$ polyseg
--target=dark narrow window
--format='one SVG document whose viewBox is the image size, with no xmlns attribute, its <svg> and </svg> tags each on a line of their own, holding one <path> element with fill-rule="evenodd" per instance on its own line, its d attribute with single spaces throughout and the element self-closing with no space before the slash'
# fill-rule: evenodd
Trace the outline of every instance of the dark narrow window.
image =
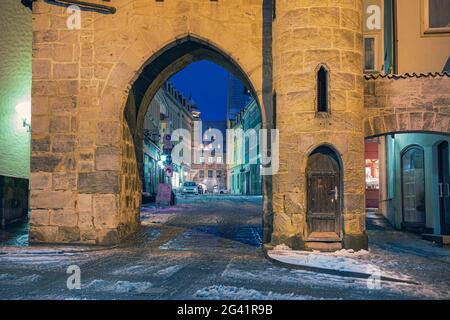
<svg viewBox="0 0 450 320">
<path fill-rule="evenodd" d="M 317 76 L 317 111 L 320 112 L 328 112 L 328 72 L 325 67 L 321 66 L 319 70 Z"/>
<path fill-rule="evenodd" d="M 276 129 L 277 125 L 277 95 L 275 91 L 273 94 L 273 128 Z"/>
<path fill-rule="evenodd" d="M 272 17 L 274 21 L 276 18 L 276 0 L 273 0 L 273 8 Z"/>
</svg>

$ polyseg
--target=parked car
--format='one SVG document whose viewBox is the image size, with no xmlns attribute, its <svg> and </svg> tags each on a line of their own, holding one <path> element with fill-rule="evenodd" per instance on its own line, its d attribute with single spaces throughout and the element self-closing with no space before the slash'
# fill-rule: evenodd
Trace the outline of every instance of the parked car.
<svg viewBox="0 0 450 320">
<path fill-rule="evenodd" d="M 214 186 L 213 191 L 214 194 L 224 194 L 228 193 L 227 189 L 217 186 Z"/>
<path fill-rule="evenodd" d="M 181 189 L 181 193 L 182 195 L 189 194 L 193 194 L 198 195 L 199 193 L 199 189 L 197 183 L 196 183 L 192 181 L 187 181 L 185 182 L 184 182 Z"/>
</svg>

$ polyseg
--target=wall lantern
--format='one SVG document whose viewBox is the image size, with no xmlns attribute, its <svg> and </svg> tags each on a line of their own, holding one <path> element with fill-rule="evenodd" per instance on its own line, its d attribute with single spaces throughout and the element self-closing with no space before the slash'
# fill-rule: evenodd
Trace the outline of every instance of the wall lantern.
<svg viewBox="0 0 450 320">
<path fill-rule="evenodd" d="M 16 113 L 19 117 L 22 127 L 26 128 L 26 132 L 31 132 L 31 98 L 29 97 L 23 100 L 17 104 L 15 109 Z"/>
</svg>

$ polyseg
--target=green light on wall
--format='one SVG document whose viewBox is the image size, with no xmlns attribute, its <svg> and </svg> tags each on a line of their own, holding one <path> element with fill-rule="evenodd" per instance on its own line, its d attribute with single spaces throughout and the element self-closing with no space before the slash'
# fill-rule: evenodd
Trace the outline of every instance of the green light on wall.
<svg viewBox="0 0 450 320">
<path fill-rule="evenodd" d="M 18 129 L 21 130 L 25 128 L 26 132 L 31 132 L 31 97 L 27 97 L 17 104 L 15 110 L 16 110 L 16 114 L 18 118 Z"/>
<path fill-rule="evenodd" d="M 32 33 L 31 14 L 30 10 L 22 5 L 20 1 L 14 0 L 0 0 L 0 42 L 0 99 L 0 176 L 23 178 L 29 178 L 30 170 L 30 144 L 31 104 L 32 62 Z"/>
</svg>

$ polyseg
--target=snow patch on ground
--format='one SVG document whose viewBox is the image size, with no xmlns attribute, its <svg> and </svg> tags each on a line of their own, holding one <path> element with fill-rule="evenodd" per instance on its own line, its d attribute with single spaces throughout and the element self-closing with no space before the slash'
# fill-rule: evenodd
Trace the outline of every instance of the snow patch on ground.
<svg viewBox="0 0 450 320">
<path fill-rule="evenodd" d="M 89 289 L 95 291 L 108 291 L 116 293 L 147 293 L 152 286 L 152 284 L 148 282 L 138 282 L 120 281 L 114 282 L 103 280 L 94 280 L 88 284 L 84 289 Z"/>
<path fill-rule="evenodd" d="M 156 274 L 156 275 L 162 277 L 167 278 L 171 276 L 177 272 L 183 267 L 179 265 L 174 265 L 176 266 L 172 266 L 159 270 Z"/>
<path fill-rule="evenodd" d="M 0 281 L 1 281 L 6 284 L 23 285 L 27 283 L 33 282 L 37 282 L 43 278 L 41 275 L 35 274 L 19 277 L 15 275 L 9 274 L 0 274 Z"/>
<path fill-rule="evenodd" d="M 352 249 L 347 249 L 349 250 L 343 249 L 332 253 L 325 253 L 325 255 L 339 256 L 350 257 L 360 257 L 367 256 L 369 255 L 369 251 L 365 250 L 355 251 Z"/>
<path fill-rule="evenodd" d="M 350 278 L 333 275 L 316 273 L 309 271 L 272 268 L 250 271 L 240 268 L 237 266 L 232 267 L 230 266 L 222 273 L 221 277 L 227 280 L 237 281 L 240 283 L 257 283 L 261 284 L 266 283 L 271 285 L 298 286 L 310 287 L 311 285 L 317 288 L 329 288 L 331 282 L 336 288 L 343 289 L 348 289 L 352 290 L 358 288 L 366 288 L 366 279 Z M 337 298 L 338 296 L 333 297 Z"/>
<path fill-rule="evenodd" d="M 36 274 L 32 274 L 34 275 L 24 276 L 19 279 L 19 282 L 35 282 L 43 278 L 42 277 L 42 276 Z"/>
<path fill-rule="evenodd" d="M 263 292 L 252 289 L 248 289 L 240 287 L 218 285 L 214 285 L 209 287 L 203 288 L 197 291 L 194 295 L 195 297 L 204 299 L 217 300 L 223 299 L 230 300 L 310 300 L 314 298 L 310 296 L 300 296 L 293 293 L 289 294 L 284 294 L 269 292 Z"/>
<path fill-rule="evenodd" d="M 284 244 L 279 244 L 281 245 L 277 245 L 276 248 L 275 246 L 273 250 L 276 251 L 291 251 L 292 249 L 288 246 Z"/>
<path fill-rule="evenodd" d="M 140 216 L 142 225 L 162 224 L 166 223 L 170 220 L 176 216 L 176 214 L 172 213 L 159 213 L 145 212 L 141 212 Z"/>
<path fill-rule="evenodd" d="M 269 257 L 278 261 L 288 264 L 313 268 L 317 268 L 342 272 L 350 272 L 364 274 L 371 276 L 375 275 L 382 277 L 388 277 L 406 281 L 411 279 L 411 278 L 403 274 L 384 271 L 378 266 L 370 263 L 370 260 L 360 258 L 368 256 L 368 252 L 363 250 L 355 253 L 353 250 L 342 250 L 332 253 L 310 252 L 286 250 L 273 250 L 268 252 Z"/>
<path fill-rule="evenodd" d="M 17 277 L 15 275 L 7 274 L 0 274 L 0 281 L 4 281 L 15 280 Z"/>
</svg>

